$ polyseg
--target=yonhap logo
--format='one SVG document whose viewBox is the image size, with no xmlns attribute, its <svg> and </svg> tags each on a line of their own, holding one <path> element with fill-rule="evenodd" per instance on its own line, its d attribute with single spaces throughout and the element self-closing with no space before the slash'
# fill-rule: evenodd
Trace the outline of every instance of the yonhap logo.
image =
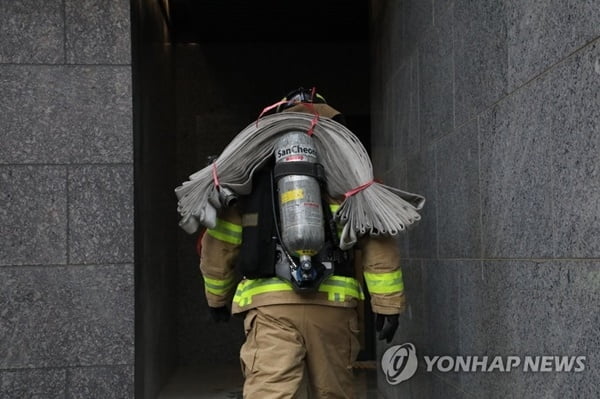
<svg viewBox="0 0 600 399">
<path fill-rule="evenodd" d="M 396 385 L 411 378 L 416 373 L 418 365 L 416 350 L 414 345 L 410 343 L 405 343 L 405 344 L 393 346 L 386 350 L 381 361 L 381 365 L 387 381 L 390 385 Z"/>
<path fill-rule="evenodd" d="M 421 371 L 429 373 L 431 372 L 442 373 L 454 372 L 471 373 L 479 372 L 488 373 L 496 372 L 503 373 L 515 372 L 530 373 L 546 373 L 550 372 L 565 373 L 579 373 L 586 370 L 587 356 L 550 355 L 502 356 L 475 356 L 471 355 L 441 356 L 431 356 L 423 356 L 425 368 Z M 405 344 L 392 346 L 385 351 L 381 360 L 381 366 L 387 381 L 390 385 L 396 385 L 413 377 L 417 370 L 419 363 L 415 346 L 411 343 L 403 343 Z"/>
</svg>

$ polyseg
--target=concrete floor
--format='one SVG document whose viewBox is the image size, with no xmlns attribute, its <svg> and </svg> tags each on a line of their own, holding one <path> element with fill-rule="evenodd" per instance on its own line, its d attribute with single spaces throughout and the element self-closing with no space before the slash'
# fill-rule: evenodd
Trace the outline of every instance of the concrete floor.
<svg viewBox="0 0 600 399">
<path fill-rule="evenodd" d="M 232 367 L 227 366 L 209 367 L 193 367 L 181 368 L 176 371 L 169 382 L 160 393 L 158 399 L 242 399 L 242 393 L 243 379 L 238 366 Z M 377 391 L 376 369 L 368 367 L 355 368 L 357 399 L 378 399 Z M 297 399 L 305 399 L 309 397 L 305 395 Z"/>
</svg>

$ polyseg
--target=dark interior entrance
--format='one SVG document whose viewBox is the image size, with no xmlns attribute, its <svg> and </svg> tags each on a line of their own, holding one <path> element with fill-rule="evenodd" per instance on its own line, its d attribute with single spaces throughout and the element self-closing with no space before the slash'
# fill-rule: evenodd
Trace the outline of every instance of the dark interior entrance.
<svg viewBox="0 0 600 399">
<path fill-rule="evenodd" d="M 235 320 L 226 325 L 216 325 L 209 321 L 195 250 L 196 237 L 185 234 L 178 226 L 174 189 L 205 164 L 207 156 L 219 153 L 236 134 L 255 119 L 263 108 L 281 99 L 287 92 L 300 86 L 317 88 L 329 103 L 345 114 L 349 128 L 357 134 L 369 150 L 370 106 L 369 97 L 369 10 L 367 1 L 306 1 L 295 3 L 204 0 L 132 0 L 134 72 L 136 256 L 136 398 L 155 398 L 177 369 L 183 367 L 214 369 L 223 364 L 238 364 L 238 351 L 242 341 L 241 321 Z M 373 357 L 372 337 L 366 336 L 363 357 Z"/>
</svg>

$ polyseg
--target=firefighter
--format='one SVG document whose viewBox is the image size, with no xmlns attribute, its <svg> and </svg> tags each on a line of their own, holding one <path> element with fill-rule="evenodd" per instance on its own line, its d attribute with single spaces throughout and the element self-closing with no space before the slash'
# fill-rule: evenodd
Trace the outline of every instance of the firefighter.
<svg viewBox="0 0 600 399">
<path fill-rule="evenodd" d="M 218 322 L 228 321 L 231 313 L 244 316 L 245 341 L 240 352 L 244 382 L 244 398 L 259 399 L 295 398 L 305 378 L 313 398 L 354 398 L 352 365 L 359 352 L 357 303 L 365 298 L 357 276 L 359 272 L 369 291 L 379 339 L 391 342 L 398 325 L 398 316 L 404 311 L 405 303 L 398 245 L 393 237 L 362 237 L 351 251 L 342 251 L 337 247 L 335 225 L 332 221 L 339 199 L 328 198 L 322 189 L 322 208 L 325 243 L 303 275 L 298 257 L 289 255 L 281 243 L 281 216 L 274 212 L 277 183 L 273 177 L 274 160 L 253 176 L 253 192 L 220 212 L 215 228 L 207 230 L 202 238 L 200 267 L 204 280 L 207 300 L 213 319 Z M 283 99 L 276 112 L 307 112 L 343 122 L 343 115 L 332 107 L 316 92 L 300 88 Z M 353 250 L 361 250 L 361 264 L 357 268 L 352 255 Z"/>
</svg>

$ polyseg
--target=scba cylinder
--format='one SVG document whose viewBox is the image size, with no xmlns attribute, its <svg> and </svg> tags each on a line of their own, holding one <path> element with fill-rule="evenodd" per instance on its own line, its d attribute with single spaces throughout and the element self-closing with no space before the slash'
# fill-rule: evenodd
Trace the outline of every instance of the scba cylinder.
<svg viewBox="0 0 600 399">
<path fill-rule="evenodd" d="M 294 171 L 307 171 L 318 162 L 317 152 L 311 137 L 306 132 L 291 132 L 283 135 L 275 144 L 276 169 L 287 169 L 289 173 L 280 178 L 277 183 L 280 212 L 280 227 L 283 244 L 292 253 L 300 258 L 301 267 L 307 269 L 311 267 L 310 258 L 320 250 L 324 242 L 323 213 L 320 188 L 318 180 L 313 176 Z M 280 165 L 295 162 L 299 163 L 294 165 Z"/>
</svg>

